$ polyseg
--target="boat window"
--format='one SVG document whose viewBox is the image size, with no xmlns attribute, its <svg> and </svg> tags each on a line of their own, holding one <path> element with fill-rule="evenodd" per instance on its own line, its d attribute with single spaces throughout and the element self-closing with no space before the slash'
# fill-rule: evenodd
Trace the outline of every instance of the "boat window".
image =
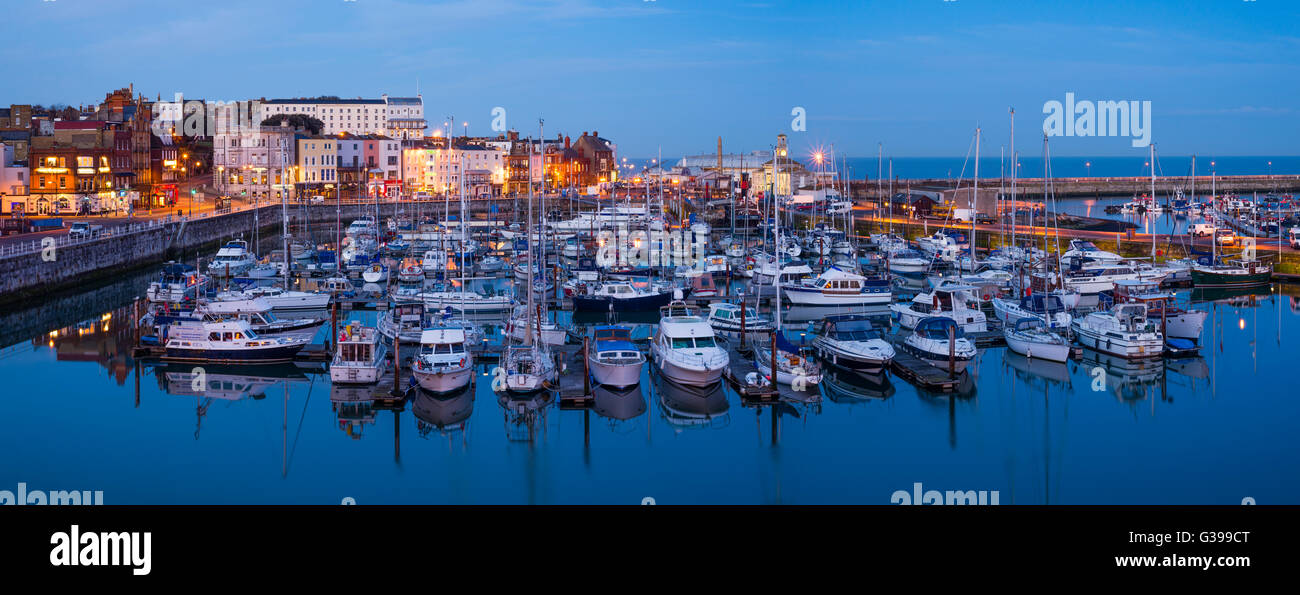
<svg viewBox="0 0 1300 595">
<path fill-rule="evenodd" d="M 720 309 L 715 312 L 715 317 L 722 319 L 732 319 L 732 312 L 729 310 Z"/>
<path fill-rule="evenodd" d="M 225 341 L 231 341 L 232 339 L 232 333 L 230 332 L 224 332 L 221 338 Z"/>
<path fill-rule="evenodd" d="M 435 354 L 449 354 L 452 352 L 450 344 L 439 344 L 435 346 Z"/>
<path fill-rule="evenodd" d="M 216 332 L 211 332 L 210 335 L 209 340 L 214 341 L 220 341 L 221 339 L 220 333 Z"/>
<path fill-rule="evenodd" d="M 713 337 L 700 337 L 695 339 L 695 346 L 700 348 L 711 347 L 715 347 L 716 343 Z"/>
<path fill-rule="evenodd" d="M 465 353 L 465 348 L 463 343 L 456 343 L 451 345 L 451 349 L 452 353 Z"/>
<path fill-rule="evenodd" d="M 676 338 L 672 338 L 672 348 L 677 349 L 681 349 L 690 348 L 693 346 L 691 338 L 678 338 L 674 337 Z"/>
<path fill-rule="evenodd" d="M 235 332 L 234 335 L 234 339 L 244 339 L 243 333 L 239 332 Z"/>
</svg>

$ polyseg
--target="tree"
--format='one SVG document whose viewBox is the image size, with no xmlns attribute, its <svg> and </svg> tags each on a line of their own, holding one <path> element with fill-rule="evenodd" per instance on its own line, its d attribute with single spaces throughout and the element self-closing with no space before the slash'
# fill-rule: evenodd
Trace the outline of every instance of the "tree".
<svg viewBox="0 0 1300 595">
<path fill-rule="evenodd" d="M 316 135 L 320 134 L 325 124 L 319 119 L 303 114 L 278 114 L 262 121 L 260 125 L 267 126 L 278 126 L 286 120 L 291 127 L 308 130 L 311 134 Z"/>
</svg>

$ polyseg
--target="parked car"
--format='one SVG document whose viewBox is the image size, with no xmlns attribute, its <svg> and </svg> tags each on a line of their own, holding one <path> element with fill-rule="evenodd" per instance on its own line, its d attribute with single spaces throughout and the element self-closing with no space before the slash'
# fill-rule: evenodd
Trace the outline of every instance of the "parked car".
<svg viewBox="0 0 1300 595">
<path fill-rule="evenodd" d="M 1216 229 L 1213 223 L 1197 223 L 1190 225 L 1188 233 L 1194 237 L 1201 237 L 1214 235 Z"/>
<path fill-rule="evenodd" d="M 319 195 L 315 195 L 310 198 L 310 204 L 324 204 L 325 200 L 324 196 Z"/>
<path fill-rule="evenodd" d="M 1220 245 L 1233 245 L 1237 240 L 1231 229 L 1219 229 L 1215 231 L 1215 241 Z"/>
</svg>

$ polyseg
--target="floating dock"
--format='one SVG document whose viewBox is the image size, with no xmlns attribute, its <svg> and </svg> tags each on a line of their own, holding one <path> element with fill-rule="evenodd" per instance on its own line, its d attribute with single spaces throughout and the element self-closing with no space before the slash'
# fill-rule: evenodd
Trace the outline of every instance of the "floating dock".
<svg viewBox="0 0 1300 595">
<path fill-rule="evenodd" d="M 728 353 L 730 362 L 724 372 L 724 377 L 738 393 L 743 400 L 756 401 L 773 401 L 781 399 L 779 390 L 774 378 L 771 383 L 761 384 L 751 384 L 745 379 L 752 373 L 761 379 L 771 374 L 771 370 L 762 371 L 758 369 L 753 361 L 746 355 L 749 351 L 743 352 L 734 346 L 728 346 Z"/>
</svg>

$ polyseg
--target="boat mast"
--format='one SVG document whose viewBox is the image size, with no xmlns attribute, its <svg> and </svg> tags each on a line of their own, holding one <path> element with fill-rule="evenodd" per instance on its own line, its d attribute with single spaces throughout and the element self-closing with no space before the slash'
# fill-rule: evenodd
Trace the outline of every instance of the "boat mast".
<svg viewBox="0 0 1300 595">
<path fill-rule="evenodd" d="M 1156 190 L 1155 191 L 1156 178 L 1155 143 L 1149 144 L 1150 158 L 1151 204 L 1153 208 L 1157 205 Z M 1155 215 L 1153 212 L 1150 217 L 1151 225 L 1150 231 L 1152 240 L 1150 257 L 1153 265 L 1155 260 L 1156 242 Z"/>
<path fill-rule="evenodd" d="M 776 246 L 776 260 L 775 264 L 776 270 L 776 276 L 774 280 L 775 290 L 775 298 L 773 304 L 775 325 L 774 332 L 780 332 L 781 326 L 781 319 L 780 314 L 781 304 L 780 283 L 781 277 L 780 272 L 782 267 L 780 250 L 781 252 L 779 213 L 779 200 L 774 194 L 773 208 L 776 215 L 774 219 L 777 223 L 775 229 L 774 241 Z M 774 161 L 777 157 L 777 150 L 774 148 Z M 771 354 L 775 358 L 776 354 Z"/>
<path fill-rule="evenodd" d="M 529 157 L 528 176 L 528 219 L 525 228 L 525 234 L 527 250 L 526 262 L 527 266 L 527 281 L 526 285 L 528 318 L 528 331 L 525 335 L 525 345 L 532 345 L 533 294 L 532 290 L 533 274 L 533 261 L 532 257 L 533 247 L 533 239 L 531 231 L 533 212 L 533 178 L 532 174 L 533 154 L 533 143 L 529 141 L 528 153 Z M 539 131 L 543 120 L 539 118 Z"/>
<path fill-rule="evenodd" d="M 1018 162 L 1018 156 L 1015 151 L 1014 144 L 1014 108 L 1009 108 L 1010 120 L 1010 146 L 1009 151 L 1011 155 L 1011 212 L 1012 216 L 1011 221 L 1013 254 L 1017 242 L 1016 231 L 1016 221 L 1018 213 L 1018 196 L 1016 190 L 1016 182 Z M 1001 213 L 999 217 L 1001 220 Z"/>
<path fill-rule="evenodd" d="M 969 206 L 971 219 L 971 236 L 969 241 L 970 247 L 970 272 L 974 273 L 976 266 L 976 236 L 975 213 L 978 206 L 978 193 L 980 150 L 981 128 L 977 127 L 976 134 L 976 138 L 974 170 L 974 178 L 972 196 Z"/>
</svg>

